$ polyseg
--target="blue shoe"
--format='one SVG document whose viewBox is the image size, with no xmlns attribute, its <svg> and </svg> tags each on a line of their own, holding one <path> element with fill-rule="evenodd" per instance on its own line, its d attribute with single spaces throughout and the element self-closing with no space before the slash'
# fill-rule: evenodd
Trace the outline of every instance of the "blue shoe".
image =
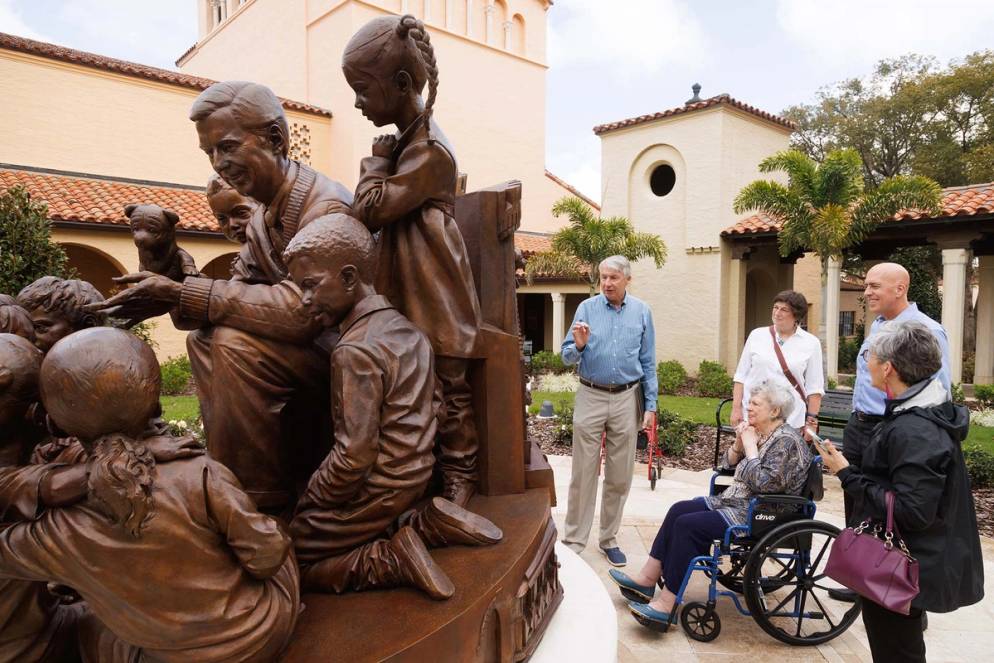
<svg viewBox="0 0 994 663">
<path fill-rule="evenodd" d="M 609 576 L 619 587 L 622 595 L 631 601 L 644 604 L 649 602 L 654 595 L 655 585 L 644 586 L 634 583 L 628 575 L 615 569 L 609 569 Z"/>
<path fill-rule="evenodd" d="M 645 604 L 632 602 L 628 604 L 630 611 L 638 623 L 646 627 L 659 632 L 666 632 L 671 624 L 676 620 L 674 618 L 676 613 L 667 613 L 658 611 Z"/>
<path fill-rule="evenodd" d="M 627 563 L 627 559 L 624 553 L 617 546 L 612 548 L 600 548 L 601 552 L 605 555 L 610 564 L 616 567 L 624 567 Z"/>
</svg>

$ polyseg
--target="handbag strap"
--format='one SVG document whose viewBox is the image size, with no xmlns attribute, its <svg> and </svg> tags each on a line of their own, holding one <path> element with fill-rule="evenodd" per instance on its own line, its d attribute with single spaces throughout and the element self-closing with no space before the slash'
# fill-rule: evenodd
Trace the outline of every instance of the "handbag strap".
<svg viewBox="0 0 994 663">
<path fill-rule="evenodd" d="M 806 395 L 793 373 L 789 368 L 778 342 L 774 325 L 770 325 L 769 330 L 772 340 L 775 353 L 785 376 L 800 396 L 806 408 L 807 402 Z"/>
</svg>

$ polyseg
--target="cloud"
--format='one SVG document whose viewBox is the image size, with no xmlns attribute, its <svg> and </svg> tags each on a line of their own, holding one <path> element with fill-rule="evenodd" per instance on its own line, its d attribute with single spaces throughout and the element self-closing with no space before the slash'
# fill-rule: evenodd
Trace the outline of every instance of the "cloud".
<svg viewBox="0 0 994 663">
<path fill-rule="evenodd" d="M 0 32 L 11 34 L 40 41 L 52 41 L 52 39 L 30 27 L 19 10 L 15 9 L 13 0 L 0 0 Z"/>
<path fill-rule="evenodd" d="M 778 0 L 776 15 L 779 26 L 796 45 L 813 52 L 822 63 L 830 65 L 858 65 L 864 68 L 868 60 L 878 60 L 911 52 L 935 55 L 945 60 L 987 47 L 994 19 L 994 4 L 988 0 L 947 0 L 942 3 L 924 0 L 835 0 L 829 3 L 822 0 Z"/>
<path fill-rule="evenodd" d="M 555 8 L 562 16 L 550 21 L 548 35 L 548 58 L 551 66 L 557 68 L 602 66 L 623 77 L 636 77 L 645 73 L 655 73 L 666 65 L 699 63 L 708 57 L 707 39 L 700 23 L 686 2 L 679 0 L 624 0 L 613 2 L 598 0 L 572 0 Z"/>
</svg>

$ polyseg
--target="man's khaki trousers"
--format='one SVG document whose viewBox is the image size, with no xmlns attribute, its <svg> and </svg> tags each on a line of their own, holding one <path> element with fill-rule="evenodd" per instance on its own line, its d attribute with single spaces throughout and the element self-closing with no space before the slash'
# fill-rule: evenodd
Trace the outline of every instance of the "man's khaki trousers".
<svg viewBox="0 0 994 663">
<path fill-rule="evenodd" d="M 599 544 L 601 548 L 617 547 L 616 535 L 620 526 L 623 510 L 632 482 L 641 390 L 636 386 L 625 391 L 613 394 L 581 385 L 576 395 L 573 425 L 572 469 L 563 542 L 577 553 L 586 546 L 593 520 L 598 478 L 602 433 L 606 433 L 606 455 L 601 503 Z"/>
</svg>

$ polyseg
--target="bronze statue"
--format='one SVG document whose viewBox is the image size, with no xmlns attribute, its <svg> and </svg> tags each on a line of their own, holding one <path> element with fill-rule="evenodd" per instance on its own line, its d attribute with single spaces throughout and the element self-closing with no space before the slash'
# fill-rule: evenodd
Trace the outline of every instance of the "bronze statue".
<svg viewBox="0 0 994 663">
<path fill-rule="evenodd" d="M 299 610 L 298 575 L 289 540 L 274 520 L 259 513 L 228 470 L 205 455 L 184 454 L 185 440 L 159 435 L 153 440 L 145 436 L 150 421 L 159 411 L 159 367 L 149 346 L 125 331 L 98 327 L 73 334 L 52 347 L 41 367 L 40 388 L 47 411 L 59 428 L 79 438 L 89 453 L 87 499 L 71 507 L 48 509 L 33 521 L 14 524 L 0 534 L 0 577 L 69 584 L 83 596 L 90 612 L 80 622 L 80 645 L 85 660 L 232 661 L 274 661 L 289 640 Z M 153 443 L 164 457 L 172 447 L 172 460 L 156 460 L 147 442 Z"/>
<path fill-rule="evenodd" d="M 0 294 L 0 333 L 8 333 L 18 335 L 34 343 L 35 339 L 34 327 L 30 316 L 26 310 L 18 304 L 16 299 L 11 295 Z"/>
<path fill-rule="evenodd" d="M 376 249 L 371 235 L 359 221 L 340 214 L 322 217 L 300 231 L 287 248 L 285 259 L 310 313 L 326 327 L 338 327 L 342 335 L 332 354 L 334 445 L 310 481 L 291 524 L 305 589 L 339 592 L 402 585 L 415 586 L 437 600 L 450 597 L 455 588 L 432 558 L 425 547 L 459 544 L 481 545 L 495 543 L 503 536 L 497 526 L 439 497 L 411 517 L 406 525 L 395 529 L 396 520 L 425 493 L 434 465 L 433 449 L 440 399 L 433 374 L 433 355 L 428 339 L 372 288 Z"/>
<path fill-rule="evenodd" d="M 109 299 L 102 307 L 121 317 L 159 313 L 162 306 L 171 309 L 177 327 L 196 330 L 188 336 L 187 347 L 198 389 L 210 453 L 230 468 L 260 507 L 276 513 L 293 504 L 301 473 L 305 481 L 315 466 L 293 467 L 299 455 L 292 445 L 303 446 L 302 454 L 311 453 L 313 430 L 288 434 L 284 409 L 297 397 L 304 403 L 327 402 L 328 379 L 326 354 L 315 342 L 322 327 L 305 312 L 297 289 L 286 281 L 287 271 L 281 254 L 297 230 L 324 213 L 350 212 L 351 192 L 289 156 L 288 126 L 279 99 L 267 88 L 252 82 L 218 82 L 204 91 L 192 105 L 190 117 L 196 124 L 201 146 L 218 174 L 241 194 L 262 204 L 251 220 L 231 281 L 188 276 L 182 283 L 147 273 L 132 274 L 117 280 L 136 285 Z M 310 422 L 321 415 L 305 406 L 295 418 Z"/>
<path fill-rule="evenodd" d="M 129 220 L 135 245 L 138 249 L 140 271 L 148 271 L 165 276 L 176 281 L 181 281 L 187 276 L 198 276 L 199 272 L 192 257 L 176 244 L 176 226 L 180 218 L 174 211 L 166 209 L 154 204 L 128 204 L 124 209 Z"/>
<path fill-rule="evenodd" d="M 105 324 L 107 319 L 103 313 L 90 309 L 104 303 L 104 297 L 88 282 L 75 279 L 64 279 L 52 276 L 44 276 L 23 288 L 16 297 L 17 303 L 29 313 L 33 324 L 36 346 L 43 352 L 47 352 L 58 340 L 75 331 Z"/>
<path fill-rule="evenodd" d="M 375 138 L 371 156 L 362 160 L 354 213 L 373 232 L 380 231 L 376 288 L 429 337 L 436 357 L 435 372 L 441 383 L 445 410 L 439 430 L 439 462 L 444 482 L 444 497 L 465 506 L 476 489 L 478 439 L 473 417 L 472 394 L 467 377 L 468 359 L 473 356 L 480 324 L 479 303 L 463 239 L 454 220 L 454 203 L 458 171 L 453 150 L 431 116 L 438 86 L 438 70 L 427 30 L 421 22 L 410 16 L 372 19 L 352 37 L 345 49 L 342 66 L 346 78 L 356 94 L 356 106 L 376 127 L 395 124 L 399 132 Z M 427 83 L 429 93 L 425 102 L 420 95 Z"/>
<path fill-rule="evenodd" d="M 248 241 L 246 233 L 248 225 L 258 206 L 257 202 L 239 193 L 228 183 L 214 172 L 209 179 L 205 191 L 208 203 L 221 228 L 223 234 L 230 240 L 239 244 L 244 244 Z"/>
</svg>

